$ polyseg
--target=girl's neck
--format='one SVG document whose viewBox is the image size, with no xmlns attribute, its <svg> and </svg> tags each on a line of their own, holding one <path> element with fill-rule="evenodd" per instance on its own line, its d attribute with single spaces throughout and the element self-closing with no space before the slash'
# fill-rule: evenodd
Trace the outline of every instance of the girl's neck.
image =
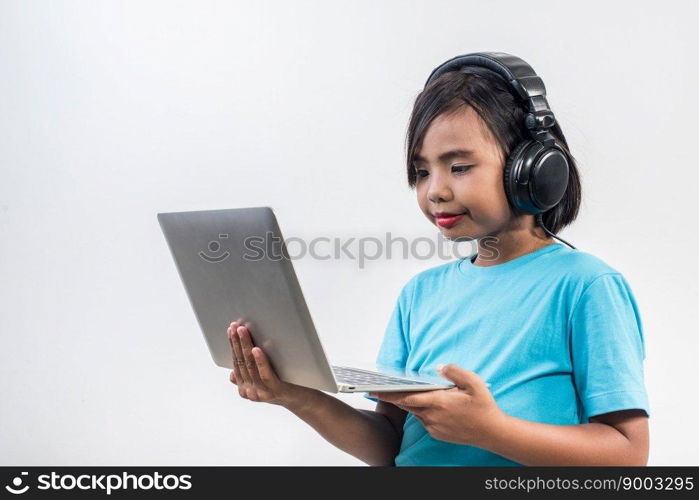
<svg viewBox="0 0 699 500">
<path fill-rule="evenodd" d="M 555 243 L 555 240 L 547 235 L 540 226 L 535 228 L 532 224 L 528 227 L 509 228 L 498 233 L 489 235 L 482 238 L 478 239 L 478 256 L 473 265 L 486 267 L 505 263 L 511 260 L 533 252 L 551 244 Z"/>
</svg>

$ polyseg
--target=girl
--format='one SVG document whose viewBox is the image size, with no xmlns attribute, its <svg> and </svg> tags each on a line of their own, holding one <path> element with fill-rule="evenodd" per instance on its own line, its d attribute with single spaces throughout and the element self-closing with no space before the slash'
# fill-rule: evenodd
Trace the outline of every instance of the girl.
<svg viewBox="0 0 699 500">
<path fill-rule="evenodd" d="M 506 165 L 516 146 L 529 137 L 532 128 L 521 100 L 522 91 L 487 64 L 468 64 L 430 79 L 415 101 L 407 134 L 407 180 L 416 192 L 419 209 L 450 240 L 477 240 L 478 254 L 425 270 L 410 279 L 400 293 L 377 358 L 378 365 L 420 372 L 435 370 L 457 385 L 451 389 L 412 393 L 385 393 L 366 395 L 377 403 L 375 411 L 356 409 L 328 394 L 279 380 L 261 348 L 253 346 L 248 328 L 234 321 L 228 330 L 235 364 L 230 380 L 237 385 L 241 398 L 283 405 L 316 429 L 327 441 L 371 465 L 515 466 L 520 465 L 646 465 L 649 451 L 648 425 L 649 407 L 643 378 L 644 340 L 640 316 L 633 293 L 622 274 L 598 258 L 556 242 L 551 237 L 576 219 L 581 197 L 579 173 L 559 124 L 545 126 L 568 163 L 568 181 L 554 207 L 537 214 L 513 204 L 513 185 L 507 185 Z M 521 65 L 527 63 L 501 53 Z"/>
</svg>

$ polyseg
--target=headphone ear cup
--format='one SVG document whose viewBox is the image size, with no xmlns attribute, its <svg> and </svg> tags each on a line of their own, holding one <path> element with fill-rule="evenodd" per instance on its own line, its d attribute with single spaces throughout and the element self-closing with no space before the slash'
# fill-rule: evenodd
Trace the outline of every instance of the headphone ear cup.
<svg viewBox="0 0 699 500">
<path fill-rule="evenodd" d="M 551 147 L 543 150 L 539 156 L 530 173 L 530 194 L 532 201 L 542 212 L 550 209 L 557 205 L 563 197 L 567 188 L 569 179 L 569 166 L 568 161 L 563 151 L 556 147 Z"/>
<path fill-rule="evenodd" d="M 519 160 L 523 151 L 534 141 L 530 140 L 526 140 L 521 142 L 512 150 L 508 156 L 505 167 L 503 176 L 505 191 L 508 201 L 515 212 L 521 212 L 525 211 L 521 202 L 516 196 L 515 181 L 516 172 L 513 172 L 514 165 L 522 163 Z"/>
</svg>

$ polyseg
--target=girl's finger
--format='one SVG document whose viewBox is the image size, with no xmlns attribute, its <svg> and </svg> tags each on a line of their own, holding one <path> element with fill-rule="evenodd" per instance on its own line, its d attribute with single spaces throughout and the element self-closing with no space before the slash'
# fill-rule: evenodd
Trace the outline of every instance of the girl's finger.
<svg viewBox="0 0 699 500">
<path fill-rule="evenodd" d="M 258 347 L 252 348 L 252 353 L 255 359 L 261 381 L 268 387 L 272 388 L 279 384 L 280 380 L 272 368 L 268 358 L 262 349 Z"/>
<path fill-rule="evenodd" d="M 233 332 L 233 328 L 236 323 L 234 322 L 229 327 L 227 331 L 228 338 L 231 349 L 231 356 L 233 363 L 233 373 L 236 379 L 236 380 L 240 380 L 240 374 L 239 372 L 233 345 L 233 341 L 232 336 Z"/>
<path fill-rule="evenodd" d="M 263 381 L 261 380 L 255 360 L 251 351 L 254 346 L 252 342 L 251 335 L 248 329 L 244 326 L 240 326 L 238 329 L 238 333 L 247 370 L 251 377 L 252 382 L 257 385 L 260 386 L 264 385 Z"/>
<path fill-rule="evenodd" d="M 252 380 L 250 375 L 247 369 L 240 342 L 238 335 L 236 331 L 232 331 L 231 338 L 234 354 L 234 363 L 238 370 L 239 375 L 238 380 L 244 383 L 248 384 L 252 384 Z"/>
</svg>

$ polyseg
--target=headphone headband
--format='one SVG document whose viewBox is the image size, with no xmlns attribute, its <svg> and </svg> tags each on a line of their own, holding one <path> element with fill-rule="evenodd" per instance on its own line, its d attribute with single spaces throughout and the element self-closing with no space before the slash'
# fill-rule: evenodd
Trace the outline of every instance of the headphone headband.
<svg viewBox="0 0 699 500">
<path fill-rule="evenodd" d="M 546 97 L 546 90 L 543 82 L 530 65 L 520 58 L 510 54 L 499 52 L 479 52 L 457 56 L 445 62 L 433 70 L 425 84 L 425 87 L 445 73 L 459 70 L 463 67 L 469 65 L 481 66 L 494 71 L 503 77 L 515 91 L 520 100 L 526 105 L 528 113 L 525 119 L 525 125 L 534 139 L 548 147 L 556 142 L 548 131 L 556 122 L 554 114 L 550 109 Z"/>
</svg>

